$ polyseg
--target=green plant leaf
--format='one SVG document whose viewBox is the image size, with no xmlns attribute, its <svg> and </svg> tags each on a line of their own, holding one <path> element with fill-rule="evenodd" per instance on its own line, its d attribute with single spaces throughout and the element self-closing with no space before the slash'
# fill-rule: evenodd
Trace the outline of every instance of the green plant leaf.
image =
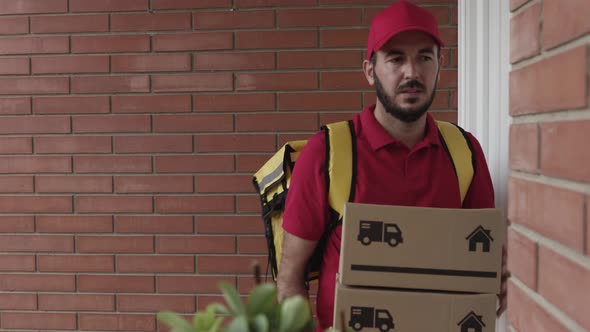
<svg viewBox="0 0 590 332">
<path fill-rule="evenodd" d="M 222 304 L 218 303 L 212 303 L 207 307 L 212 307 L 215 314 L 222 315 L 227 315 L 227 316 L 231 315 L 231 313 L 227 308 L 227 307 Z"/>
<path fill-rule="evenodd" d="M 295 295 L 297 296 L 290 297 L 284 300 L 281 304 L 280 321 L 279 332 L 293 332 L 300 331 L 310 321 L 311 317 L 309 304 L 305 298 L 300 295 Z"/>
<path fill-rule="evenodd" d="M 206 332 L 216 332 L 221 331 L 221 326 L 223 322 L 224 319 L 221 317 L 217 317 L 219 318 L 216 318 L 210 329 Z"/>
<path fill-rule="evenodd" d="M 194 328 L 198 331 L 209 331 L 214 323 L 215 321 L 215 314 L 213 306 L 209 305 L 206 310 L 196 313 L 193 318 L 193 324 Z"/>
<path fill-rule="evenodd" d="M 272 311 L 273 308 L 277 305 L 276 301 L 277 291 L 276 287 L 272 284 L 266 283 L 257 286 L 249 295 L 246 309 L 248 317 L 253 317 L 261 313 L 268 314 Z"/>
<path fill-rule="evenodd" d="M 237 315 L 225 329 L 225 332 L 249 332 L 248 322 L 245 316 L 246 315 Z"/>
<path fill-rule="evenodd" d="M 245 310 L 244 311 L 244 306 L 237 291 L 235 287 L 225 282 L 221 282 L 218 286 L 222 289 L 223 295 L 229 307 L 232 312 L 231 314 L 235 316 L 244 314 Z"/>
<path fill-rule="evenodd" d="M 268 319 L 265 315 L 261 314 L 259 314 L 253 319 L 252 324 L 254 332 L 268 332 L 269 330 L 269 323 Z"/>
<path fill-rule="evenodd" d="M 157 319 L 170 327 L 171 327 L 171 331 L 178 332 L 195 332 L 190 324 L 190 323 L 175 313 L 170 311 L 162 311 L 157 314 Z"/>
</svg>

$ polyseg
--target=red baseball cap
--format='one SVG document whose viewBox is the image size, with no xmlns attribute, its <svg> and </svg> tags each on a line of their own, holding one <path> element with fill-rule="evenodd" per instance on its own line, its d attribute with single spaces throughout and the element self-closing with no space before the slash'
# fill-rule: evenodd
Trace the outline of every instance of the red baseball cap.
<svg viewBox="0 0 590 332">
<path fill-rule="evenodd" d="M 393 37 L 397 34 L 405 31 L 414 30 L 422 31 L 432 36 L 441 48 L 445 46 L 439 35 L 438 25 L 434 16 L 424 9 L 406 1 L 400 0 L 385 9 L 375 16 L 372 21 L 368 39 L 368 43 L 366 59 L 370 59 L 374 51 L 378 51 Z"/>
</svg>

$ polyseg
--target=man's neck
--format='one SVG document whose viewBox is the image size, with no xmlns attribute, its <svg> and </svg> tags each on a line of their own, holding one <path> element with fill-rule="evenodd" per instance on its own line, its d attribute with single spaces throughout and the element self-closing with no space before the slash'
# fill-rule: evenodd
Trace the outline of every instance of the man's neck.
<svg viewBox="0 0 590 332">
<path fill-rule="evenodd" d="M 403 143 L 410 149 L 411 149 L 424 138 L 426 130 L 427 117 L 425 113 L 421 118 L 414 122 L 408 123 L 402 121 L 387 113 L 384 108 L 380 103 L 377 103 L 374 113 L 376 119 L 387 132 L 393 137 L 399 140 Z"/>
</svg>

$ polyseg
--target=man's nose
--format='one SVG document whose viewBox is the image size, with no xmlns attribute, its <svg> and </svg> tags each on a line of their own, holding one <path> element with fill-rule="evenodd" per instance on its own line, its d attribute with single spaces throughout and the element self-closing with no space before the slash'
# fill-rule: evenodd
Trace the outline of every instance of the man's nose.
<svg viewBox="0 0 590 332">
<path fill-rule="evenodd" d="M 417 65 L 415 61 L 409 61 L 408 60 L 404 66 L 404 78 L 407 80 L 413 80 L 418 78 L 418 74 Z"/>
</svg>

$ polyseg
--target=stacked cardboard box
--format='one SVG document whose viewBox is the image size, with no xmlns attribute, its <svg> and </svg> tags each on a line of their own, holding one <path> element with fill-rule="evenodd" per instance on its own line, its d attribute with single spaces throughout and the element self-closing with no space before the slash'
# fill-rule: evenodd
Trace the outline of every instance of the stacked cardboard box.
<svg viewBox="0 0 590 332">
<path fill-rule="evenodd" d="M 406 207 L 348 203 L 345 208 L 342 236 L 341 257 L 335 300 L 334 323 L 336 327 L 343 330 L 342 322 L 357 331 L 387 331 L 488 332 L 495 331 L 496 294 L 500 293 L 502 248 L 506 240 L 506 227 L 500 209 L 447 209 Z"/>
</svg>

